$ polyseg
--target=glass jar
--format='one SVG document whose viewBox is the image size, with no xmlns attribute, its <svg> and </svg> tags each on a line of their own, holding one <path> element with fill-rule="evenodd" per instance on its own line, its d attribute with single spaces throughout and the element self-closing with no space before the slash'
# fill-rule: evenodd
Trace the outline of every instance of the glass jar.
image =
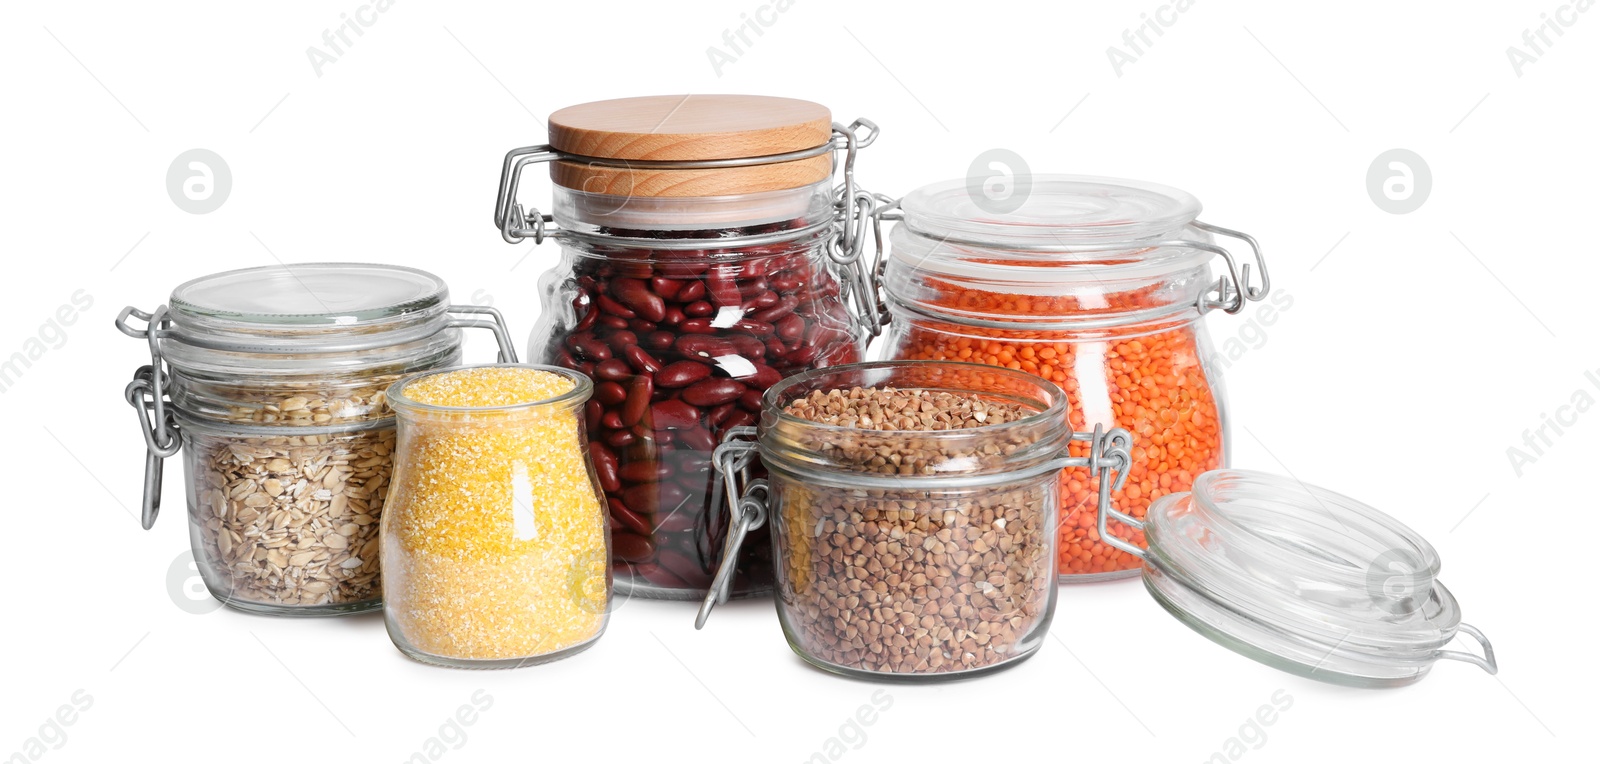
<svg viewBox="0 0 1600 764">
<path fill-rule="evenodd" d="M 870 122 L 834 126 L 826 109 L 810 102 L 750 96 L 676 96 L 625 99 L 565 108 L 550 117 L 551 144 L 508 153 L 496 219 L 507 239 L 557 237 L 562 259 L 539 283 L 543 308 L 529 345 L 529 358 L 589 374 L 597 385 L 585 412 L 590 451 L 609 507 L 617 588 L 631 595 L 679 600 L 703 596 L 721 559 L 727 530 L 710 467 L 713 449 L 731 428 L 755 424 L 764 390 L 794 372 L 861 360 L 868 327 L 877 328 L 875 303 L 859 257 L 873 196 L 854 187 L 853 155 L 877 135 Z M 522 166 L 550 161 L 555 213 L 549 220 L 515 203 Z M 738 562 L 737 595 L 767 592 L 773 582 L 765 545 L 751 545 Z M 831 186 L 836 149 L 844 152 L 844 183 L 836 192 Z"/>
<path fill-rule="evenodd" d="M 508 668 L 557 660 L 588 648 L 605 630 L 610 592 L 607 522 L 599 487 L 588 456 L 581 412 L 593 389 L 589 378 L 570 370 L 542 366 L 493 365 L 432 372 L 401 380 L 389 388 L 388 400 L 398 416 L 399 432 L 392 490 L 381 528 L 385 621 L 392 640 L 407 655 L 424 662 L 464 668 Z"/>
<path fill-rule="evenodd" d="M 810 371 L 784 380 L 766 392 L 758 436 L 747 428 L 735 431 L 718 455 L 718 469 L 734 486 L 735 543 L 770 519 L 780 624 L 792 649 L 812 665 L 852 677 L 920 680 L 971 677 L 1018 663 L 1036 652 L 1048 630 L 1056 595 L 1060 471 L 1071 465 L 1105 474 L 1126 460 L 1127 433 L 1071 433 L 1066 422 L 1067 397 L 1059 387 L 1031 374 L 975 364 L 908 361 L 860 364 Z M 848 425 L 801 413 L 831 405 L 846 412 Z M 740 475 L 757 452 L 770 477 L 765 482 Z M 699 627 L 722 592 L 715 588 L 703 604 Z M 1083 443 L 1089 456 L 1069 457 L 1068 443 Z"/>
<path fill-rule="evenodd" d="M 1267 271 L 1253 238 L 1197 221 L 1200 201 L 1180 190 L 1144 182 L 1043 174 L 1017 180 L 1018 195 L 1003 209 L 987 199 L 981 179 L 947 181 L 918 189 L 902 199 L 882 282 L 891 318 L 887 358 L 977 362 L 1035 373 L 1060 385 L 1068 394 L 1067 414 L 1072 430 L 1119 427 L 1133 434 L 1131 474 L 1110 500 L 1121 513 L 1138 518 L 1161 496 L 1187 489 L 1201 473 L 1228 464 L 1226 405 L 1209 338 L 1199 318 L 1217 307 L 1231 314 L 1268 293 Z M 1059 555 L 1062 581 L 1090 581 L 1138 575 L 1138 558 L 1106 542 L 1097 529 L 1098 478 L 1080 467 L 1063 472 Z M 1229 251 L 1215 243 L 1214 235 L 1233 237 L 1251 246 L 1260 275 L 1260 285 L 1250 285 L 1250 264 L 1239 265 Z M 1138 529 L 1118 526 L 1113 530 L 1138 545 L 1145 543 Z M 1209 263 L 1214 255 L 1224 258 L 1228 272 L 1215 279 Z"/>
<path fill-rule="evenodd" d="M 163 459 L 183 450 L 190 533 L 195 561 L 210 594 L 228 606 L 249 612 L 297 616 L 335 615 L 376 609 L 381 591 L 377 536 L 392 469 L 396 425 L 384 389 L 406 374 L 459 364 L 462 326 L 490 327 L 500 341 L 502 355 L 514 358 L 502 320 L 492 309 L 450 305 L 446 285 L 431 273 L 395 266 L 348 264 L 303 264 L 228 271 L 178 285 L 167 304 L 150 313 L 126 307 L 116 321 L 119 329 L 150 344 L 151 364 L 138 370 L 124 394 L 138 413 L 147 452 L 142 524 L 150 529 L 159 511 Z M 147 322 L 141 329 L 130 324 L 132 317 Z"/>
</svg>

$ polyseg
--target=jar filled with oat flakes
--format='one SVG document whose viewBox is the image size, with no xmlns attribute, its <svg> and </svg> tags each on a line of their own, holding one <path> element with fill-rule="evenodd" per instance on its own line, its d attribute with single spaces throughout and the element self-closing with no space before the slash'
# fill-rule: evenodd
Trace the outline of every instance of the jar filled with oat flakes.
<svg viewBox="0 0 1600 764">
<path fill-rule="evenodd" d="M 121 332 L 148 341 L 152 363 L 137 370 L 124 395 L 137 412 L 147 450 L 142 522 L 149 529 L 160 510 L 163 459 L 183 451 L 191 543 L 196 563 L 211 594 L 228 606 L 255 613 L 300 616 L 335 615 L 373 610 L 381 605 L 378 541 L 379 522 L 392 473 L 396 435 L 395 418 L 386 401 L 386 387 L 407 374 L 459 365 L 463 327 L 487 327 L 495 333 L 503 360 L 515 360 L 502 319 L 492 308 L 450 305 L 445 282 L 430 273 L 404 267 L 360 264 L 298 264 L 244 269 L 205 276 L 177 286 L 168 303 L 150 313 L 126 307 L 116 321 Z"/>
<path fill-rule="evenodd" d="M 1202 316 L 1217 309 L 1232 314 L 1269 293 L 1268 273 L 1259 248 L 1250 236 L 1197 221 L 1201 202 L 1182 190 L 1145 182 L 1063 175 L 1013 177 L 1009 199 L 994 200 L 981 177 L 936 183 L 909 193 L 885 219 L 897 219 L 881 279 L 891 323 L 885 358 L 978 362 L 1037 374 L 1058 384 L 1067 392 L 1070 429 L 1123 428 L 1132 434 L 1132 463 L 1125 484 L 1111 495 L 1112 506 L 1123 515 L 1140 518 L 1158 497 L 1188 490 L 1201 473 L 1228 465 L 1225 398 Z M 1103 580 L 1138 575 L 1139 558 L 1103 539 L 1097 528 L 1097 478 L 1082 468 L 1063 471 L 1059 553 L 1062 582 Z M 1113 533 L 1143 547 L 1143 531 L 1113 521 Z M 1217 243 L 1219 238 L 1243 242 L 1254 256 L 1244 260 Z"/>
</svg>

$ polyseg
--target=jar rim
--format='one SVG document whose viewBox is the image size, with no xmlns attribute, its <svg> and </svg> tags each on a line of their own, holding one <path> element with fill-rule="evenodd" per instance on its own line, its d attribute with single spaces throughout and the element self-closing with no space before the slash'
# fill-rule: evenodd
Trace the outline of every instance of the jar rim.
<svg viewBox="0 0 1600 764">
<path fill-rule="evenodd" d="M 762 413 L 758 439 L 761 454 L 769 469 L 804 471 L 815 477 L 828 472 L 848 476 L 848 480 L 863 487 L 902 487 L 932 480 L 953 488 L 958 483 L 988 484 L 998 481 L 1032 477 L 1034 473 L 1051 468 L 1050 462 L 1064 453 L 1071 434 L 1067 427 L 1067 394 L 1053 382 L 1025 372 L 983 364 L 930 360 L 894 360 L 831 366 L 795 374 L 770 387 L 762 397 Z M 953 380 L 962 373 L 996 376 L 1025 388 L 1041 391 L 1046 400 L 1032 399 L 1040 407 L 1012 421 L 956 430 L 865 429 L 815 422 L 785 412 L 784 397 L 830 377 L 861 376 L 860 381 L 813 390 L 884 386 L 912 389 L 987 393 L 993 396 L 1008 396 L 1001 381 L 994 390 L 976 391 L 969 387 L 941 387 L 926 381 L 892 382 L 900 373 L 915 376 L 918 371 L 939 373 Z M 891 475 L 851 470 L 821 460 L 821 454 L 805 450 L 812 460 L 789 459 L 796 450 L 787 435 L 803 434 L 823 439 L 858 437 L 875 438 L 907 437 L 939 444 L 998 437 L 1032 428 L 1040 430 L 1039 436 L 1017 452 L 1015 460 L 1006 470 L 976 469 L 954 469 L 914 475 Z"/>
<path fill-rule="evenodd" d="M 576 371 L 553 365 L 517 363 L 486 363 L 431 370 L 407 376 L 392 383 L 386 391 L 386 399 L 391 409 L 401 416 L 418 413 L 441 414 L 480 414 L 513 413 L 561 405 L 580 404 L 588 400 L 593 391 L 593 382 L 588 376 Z M 516 368 L 547 372 L 567 379 L 575 383 L 572 389 L 559 395 L 544 399 L 497 406 L 453 406 L 425 403 L 406 396 L 404 390 L 409 384 L 431 376 L 481 368 Z"/>
</svg>

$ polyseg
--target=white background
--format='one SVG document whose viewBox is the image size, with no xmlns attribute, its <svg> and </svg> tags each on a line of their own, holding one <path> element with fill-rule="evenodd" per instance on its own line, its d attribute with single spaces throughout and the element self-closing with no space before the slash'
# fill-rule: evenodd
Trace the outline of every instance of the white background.
<svg viewBox="0 0 1600 764">
<path fill-rule="evenodd" d="M 1244 746 L 1241 761 L 1574 759 L 1593 755 L 1592 552 L 1600 413 L 1583 413 L 1519 478 L 1506 452 L 1580 390 L 1600 399 L 1584 371 L 1600 369 L 1595 312 L 1595 100 L 1600 11 L 1588 11 L 1538 56 L 1522 40 L 1562 3 L 1356 2 L 1312 5 L 1198 0 L 1118 74 L 1106 54 L 1162 2 L 838 4 L 799 0 L 718 75 L 705 52 L 763 2 L 449 4 L 399 0 L 318 76 L 305 53 L 363 1 L 315 3 L 9 3 L 0 11 L 8 309 L 0 356 L 43 334 L 54 345 L 3 393 L 7 490 L 0 757 L 13 756 L 78 689 L 93 700 L 39 760 L 405 761 L 481 688 L 494 702 L 439 760 L 803 761 L 845 735 L 840 761 L 994 756 L 1059 761 L 1207 761 L 1280 689 L 1294 704 Z M 1366 500 L 1401 518 L 1435 543 L 1466 614 L 1500 649 L 1501 674 L 1447 662 L 1417 686 L 1385 692 L 1335 688 L 1284 675 L 1223 650 L 1170 619 L 1134 582 L 1063 589 L 1050 640 L 1020 668 L 969 683 L 885 688 L 892 705 L 869 725 L 847 723 L 882 687 L 811 671 L 786 648 L 770 603 L 726 606 L 697 634 L 688 605 L 624 602 L 596 647 L 572 660 L 509 672 L 455 672 L 411 663 L 389 644 L 378 616 L 306 622 L 179 609 L 167 570 L 187 550 L 178 462 L 168 467 L 167 513 L 150 533 L 136 524 L 143 449 L 121 391 L 145 349 L 110 326 L 123 304 L 154 307 L 181 281 L 213 271 L 281 262 L 356 260 L 419 266 L 446 278 L 458 302 L 493 302 L 524 338 L 538 312 L 535 283 L 556 249 L 505 245 L 490 222 L 501 154 L 544 139 L 543 116 L 564 105 L 631 94 L 745 92 L 815 99 L 844 121 L 865 114 L 885 128 L 859 165 L 863 183 L 891 194 L 959 174 L 985 148 L 1013 149 L 1036 170 L 1116 175 L 1169 183 L 1199 195 L 1209 221 L 1253 232 L 1266 245 L 1275 285 L 1294 299 L 1269 327 L 1255 311 L 1207 319 L 1218 343 L 1240 336 L 1252 348 L 1227 371 L 1236 465 L 1288 473 Z M 215 150 L 232 169 L 232 195 L 209 215 L 182 212 L 165 191 L 166 168 L 182 150 Z M 1414 150 L 1432 167 L 1432 194 L 1417 212 L 1380 211 L 1364 187 L 1369 163 L 1392 147 Z M 81 289 L 93 302 L 64 335 L 43 326 Z M 524 200 L 547 207 L 548 183 L 536 176 Z M 1517 74 L 1506 55 L 1513 44 L 1537 59 Z"/>
</svg>

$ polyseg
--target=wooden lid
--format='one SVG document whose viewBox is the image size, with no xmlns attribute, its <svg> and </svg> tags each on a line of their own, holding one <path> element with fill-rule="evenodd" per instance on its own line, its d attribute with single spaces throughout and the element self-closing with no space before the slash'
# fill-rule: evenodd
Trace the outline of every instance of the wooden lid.
<svg viewBox="0 0 1600 764">
<path fill-rule="evenodd" d="M 767 156 L 816 148 L 832 140 L 831 112 L 817 103 L 795 99 L 747 95 L 675 95 L 626 98 L 571 106 L 553 113 L 549 120 L 549 144 L 563 153 L 607 159 L 659 161 L 692 161 Z M 694 170 L 603 166 L 562 160 L 551 164 L 552 179 L 561 186 L 597 193 L 644 196 L 713 196 L 794 188 L 822 181 L 832 174 L 831 156 L 824 155 L 777 164 Z"/>
</svg>

